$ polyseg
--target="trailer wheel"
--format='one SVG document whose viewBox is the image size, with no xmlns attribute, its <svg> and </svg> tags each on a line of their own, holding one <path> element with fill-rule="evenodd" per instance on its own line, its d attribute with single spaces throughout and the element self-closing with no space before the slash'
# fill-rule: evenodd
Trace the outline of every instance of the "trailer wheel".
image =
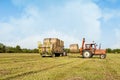
<svg viewBox="0 0 120 80">
<path fill-rule="evenodd" d="M 60 56 L 60 53 L 57 53 L 56 55 L 55 53 L 56 57 L 58 57 Z"/>
<path fill-rule="evenodd" d="M 100 57 L 102 59 L 106 58 L 106 54 L 101 54 Z"/>
<path fill-rule="evenodd" d="M 41 54 L 41 55 L 39 56 L 44 57 L 46 56 Z"/>
<path fill-rule="evenodd" d="M 90 58 L 92 56 L 91 52 L 86 50 L 87 51 L 84 51 L 82 56 L 84 57 L 82 58 Z"/>
<path fill-rule="evenodd" d="M 41 56 L 44 57 L 46 56 Z"/>
</svg>

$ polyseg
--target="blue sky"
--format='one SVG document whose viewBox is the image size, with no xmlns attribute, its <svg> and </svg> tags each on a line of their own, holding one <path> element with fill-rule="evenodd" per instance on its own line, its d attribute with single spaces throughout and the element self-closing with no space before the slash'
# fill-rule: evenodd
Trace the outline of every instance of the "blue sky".
<svg viewBox="0 0 120 80">
<path fill-rule="evenodd" d="M 105 48 L 120 48 L 120 4 L 120 0 L 33 0 L 0 0 L 0 34 L 1 38 L 0 39 L 0 43 L 3 43 L 10 46 L 20 45 L 23 48 L 37 48 L 37 42 L 39 41 L 43 41 L 44 38 L 49 37 L 56 37 L 61 39 L 65 41 L 65 47 L 69 47 L 69 45 L 73 43 L 78 43 L 80 47 L 81 45 L 81 41 L 83 37 L 85 37 L 87 42 L 91 42 L 94 40 L 97 44 L 102 43 L 102 47 Z"/>
</svg>

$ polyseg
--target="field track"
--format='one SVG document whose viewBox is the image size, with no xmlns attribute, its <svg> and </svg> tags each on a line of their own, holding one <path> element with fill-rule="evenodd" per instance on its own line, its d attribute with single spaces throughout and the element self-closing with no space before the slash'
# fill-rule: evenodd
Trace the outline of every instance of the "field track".
<svg viewBox="0 0 120 80">
<path fill-rule="evenodd" d="M 68 56 L 64 57 L 54 57 L 56 58 L 49 57 L 41 58 L 39 54 L 12 54 L 14 53 L 9 54 L 5 53 L 7 54 L 0 54 L 0 80 L 120 80 L 120 54 L 108 54 L 106 59 L 100 59 L 99 56 L 96 56 L 92 58 L 88 59 L 84 59 L 78 54 L 69 54 Z"/>
</svg>

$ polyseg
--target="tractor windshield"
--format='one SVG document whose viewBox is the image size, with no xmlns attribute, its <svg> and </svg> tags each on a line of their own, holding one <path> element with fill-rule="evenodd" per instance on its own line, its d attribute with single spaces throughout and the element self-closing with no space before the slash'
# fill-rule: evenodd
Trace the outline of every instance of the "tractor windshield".
<svg viewBox="0 0 120 80">
<path fill-rule="evenodd" d="M 86 49 L 90 49 L 90 44 L 87 44 L 85 45 Z"/>
<path fill-rule="evenodd" d="M 87 44 L 85 45 L 86 49 L 95 49 L 95 44 Z"/>
</svg>

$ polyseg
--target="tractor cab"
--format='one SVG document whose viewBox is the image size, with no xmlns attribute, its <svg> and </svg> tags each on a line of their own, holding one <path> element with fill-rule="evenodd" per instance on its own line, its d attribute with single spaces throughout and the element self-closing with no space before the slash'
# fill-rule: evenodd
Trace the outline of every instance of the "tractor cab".
<svg viewBox="0 0 120 80">
<path fill-rule="evenodd" d="M 94 54 L 96 49 L 96 46 L 98 46 L 94 43 L 90 43 L 92 44 L 85 44 L 85 49 L 83 50 L 88 50 Z"/>
<path fill-rule="evenodd" d="M 93 43 L 94 44 L 85 44 L 85 49 L 87 50 L 96 49 L 96 47 L 97 45 Z"/>
</svg>

